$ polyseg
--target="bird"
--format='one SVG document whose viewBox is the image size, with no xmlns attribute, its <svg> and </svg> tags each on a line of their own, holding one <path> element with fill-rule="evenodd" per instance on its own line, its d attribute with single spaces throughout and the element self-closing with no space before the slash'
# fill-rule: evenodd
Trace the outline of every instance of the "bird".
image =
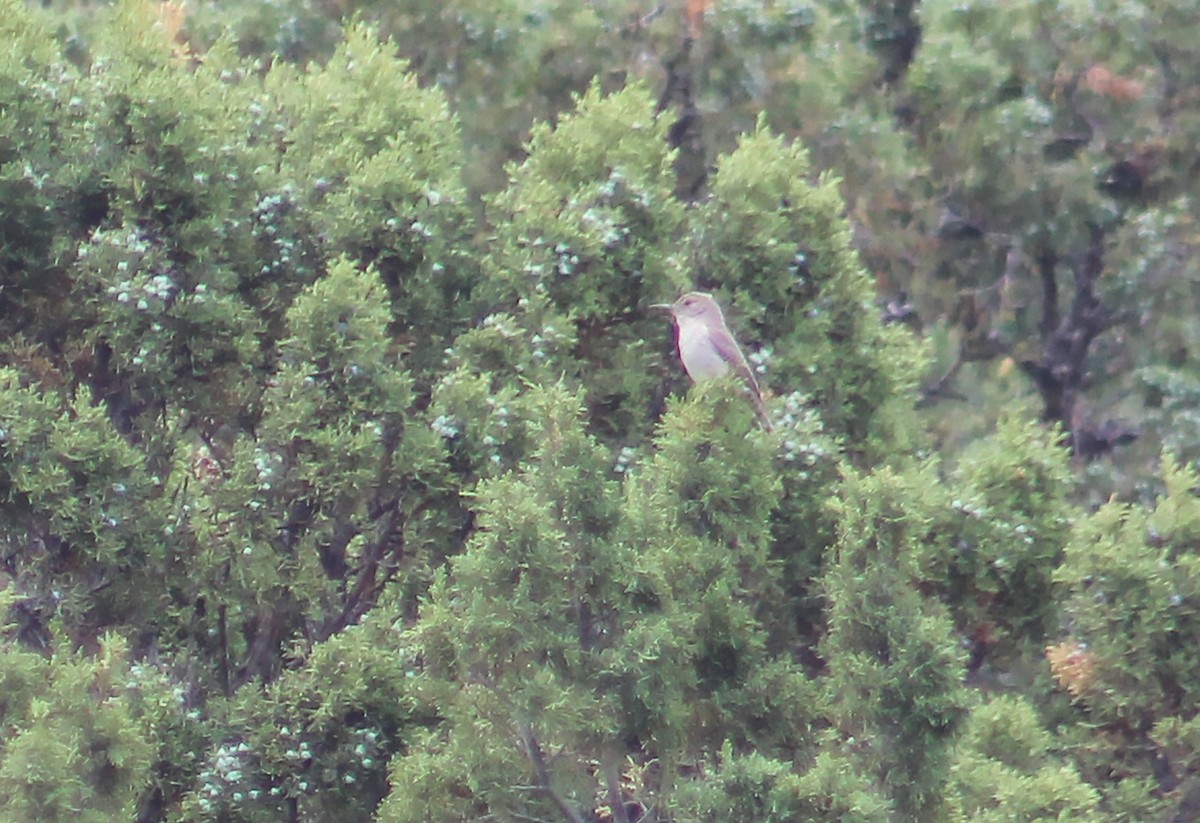
<svg viewBox="0 0 1200 823">
<path fill-rule="evenodd" d="M 654 304 L 651 308 L 670 311 L 676 325 L 678 352 L 685 370 L 694 383 L 724 376 L 732 371 L 746 387 L 752 399 L 756 416 L 763 429 L 769 432 L 773 430 L 758 383 L 741 350 L 727 326 L 720 306 L 710 294 L 694 291 L 683 295 L 671 304 Z"/>
</svg>

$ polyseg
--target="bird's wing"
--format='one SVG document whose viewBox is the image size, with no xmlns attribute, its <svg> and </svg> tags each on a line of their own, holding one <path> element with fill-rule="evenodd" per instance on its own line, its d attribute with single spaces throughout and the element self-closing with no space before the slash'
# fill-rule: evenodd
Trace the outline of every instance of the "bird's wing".
<svg viewBox="0 0 1200 823">
<path fill-rule="evenodd" d="M 710 330 L 709 339 L 723 361 L 730 364 L 739 378 L 743 380 L 750 389 L 756 415 L 763 428 L 770 433 L 773 429 L 760 389 L 754 374 L 736 341 L 725 329 Z"/>
<path fill-rule="evenodd" d="M 710 330 L 709 336 L 712 344 L 722 359 L 731 365 L 735 372 L 751 386 L 755 394 L 760 394 L 759 388 L 753 372 L 750 368 L 740 348 L 732 336 L 724 329 Z"/>
</svg>

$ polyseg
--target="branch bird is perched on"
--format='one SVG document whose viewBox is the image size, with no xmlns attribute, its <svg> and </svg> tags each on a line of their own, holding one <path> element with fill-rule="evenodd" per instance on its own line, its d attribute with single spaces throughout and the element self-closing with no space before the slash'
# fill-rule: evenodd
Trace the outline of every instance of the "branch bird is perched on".
<svg viewBox="0 0 1200 823">
<path fill-rule="evenodd" d="M 721 308 L 710 294 L 690 291 L 671 304 L 657 304 L 651 307 L 669 311 L 673 316 L 677 330 L 677 343 L 680 357 L 686 372 L 694 382 L 725 376 L 732 370 L 745 385 L 751 396 L 759 423 L 768 433 L 772 428 L 757 381 L 737 343 L 727 327 Z"/>
</svg>

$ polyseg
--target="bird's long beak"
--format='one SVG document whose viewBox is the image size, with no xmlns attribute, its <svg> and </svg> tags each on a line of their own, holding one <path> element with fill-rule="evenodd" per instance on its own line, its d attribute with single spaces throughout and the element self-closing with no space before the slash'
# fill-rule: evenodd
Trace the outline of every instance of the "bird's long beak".
<svg viewBox="0 0 1200 823">
<path fill-rule="evenodd" d="M 650 304 L 647 308 L 655 310 L 672 311 L 672 304 Z"/>
</svg>

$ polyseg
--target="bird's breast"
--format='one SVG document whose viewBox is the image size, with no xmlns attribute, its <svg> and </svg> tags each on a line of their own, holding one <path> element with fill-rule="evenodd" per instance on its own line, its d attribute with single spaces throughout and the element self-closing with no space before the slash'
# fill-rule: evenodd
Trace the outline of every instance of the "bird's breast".
<svg viewBox="0 0 1200 823">
<path fill-rule="evenodd" d="M 729 371 L 729 364 L 722 357 L 710 338 L 708 328 L 702 323 L 680 323 L 678 338 L 679 353 L 685 369 L 693 381 L 698 381 L 723 376 Z"/>
</svg>

